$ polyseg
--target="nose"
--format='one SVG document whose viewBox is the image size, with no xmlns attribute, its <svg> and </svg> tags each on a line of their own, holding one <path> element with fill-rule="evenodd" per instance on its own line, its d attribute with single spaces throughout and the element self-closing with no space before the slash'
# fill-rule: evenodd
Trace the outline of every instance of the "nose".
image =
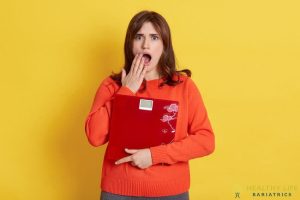
<svg viewBox="0 0 300 200">
<path fill-rule="evenodd" d="M 149 48 L 149 40 L 146 36 L 142 45 L 143 49 Z"/>
</svg>

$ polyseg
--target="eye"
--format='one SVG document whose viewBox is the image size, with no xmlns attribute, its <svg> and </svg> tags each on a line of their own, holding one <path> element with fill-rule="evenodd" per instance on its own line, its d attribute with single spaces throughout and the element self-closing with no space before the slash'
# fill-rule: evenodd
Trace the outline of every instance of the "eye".
<svg viewBox="0 0 300 200">
<path fill-rule="evenodd" d="M 134 38 L 137 40 L 140 40 L 141 38 L 141 36 L 140 35 L 136 35 Z"/>
<path fill-rule="evenodd" d="M 157 36 L 152 36 L 153 40 L 158 40 L 160 38 Z"/>
</svg>

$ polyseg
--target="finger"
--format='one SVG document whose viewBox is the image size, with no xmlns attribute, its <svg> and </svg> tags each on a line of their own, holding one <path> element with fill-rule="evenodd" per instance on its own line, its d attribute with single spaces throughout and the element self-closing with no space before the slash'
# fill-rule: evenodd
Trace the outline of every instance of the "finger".
<svg viewBox="0 0 300 200">
<path fill-rule="evenodd" d="M 140 55 L 141 54 L 137 53 L 133 61 L 131 66 L 130 73 L 133 73 L 135 67 L 137 63 L 138 59 Z"/>
<path fill-rule="evenodd" d="M 147 70 L 147 66 L 144 66 L 142 72 L 140 74 L 139 78 L 139 82 L 142 82 L 145 76 Z"/>
<path fill-rule="evenodd" d="M 137 69 L 136 74 L 138 77 L 139 77 L 142 71 L 144 66 L 145 60 L 146 59 L 142 58 L 140 63 Z"/>
<path fill-rule="evenodd" d="M 115 164 L 118 164 L 116 165 L 123 163 L 133 161 L 131 156 L 126 156 L 128 157 L 125 157 L 115 162 Z"/>
<path fill-rule="evenodd" d="M 138 166 L 133 162 L 129 163 L 133 166 Z"/>
<path fill-rule="evenodd" d="M 123 81 L 126 76 L 126 72 L 124 68 L 123 67 L 122 72 L 121 80 L 123 83 Z"/>
<path fill-rule="evenodd" d="M 135 65 L 138 57 L 139 55 L 139 53 L 137 53 L 134 58 L 132 62 L 132 65 Z"/>
<path fill-rule="evenodd" d="M 140 54 L 140 55 L 137 60 L 133 70 L 133 74 L 136 74 L 138 69 L 140 65 L 143 60 L 143 54 Z"/>
<path fill-rule="evenodd" d="M 126 149 L 125 147 L 125 151 L 128 153 L 133 154 L 139 151 L 140 150 L 134 149 Z"/>
</svg>

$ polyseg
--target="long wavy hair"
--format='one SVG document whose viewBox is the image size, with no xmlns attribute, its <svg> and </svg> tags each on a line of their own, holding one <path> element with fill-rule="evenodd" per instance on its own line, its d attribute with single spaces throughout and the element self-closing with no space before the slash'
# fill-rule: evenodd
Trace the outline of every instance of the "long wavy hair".
<svg viewBox="0 0 300 200">
<path fill-rule="evenodd" d="M 151 22 L 155 29 L 159 34 L 162 39 L 163 43 L 163 51 L 158 63 L 158 69 L 159 75 L 163 78 L 163 82 L 158 86 L 160 87 L 165 84 L 169 85 L 174 86 L 182 82 L 179 78 L 180 74 L 184 73 L 186 75 L 190 77 L 192 72 L 188 69 L 178 70 L 176 68 L 175 57 L 173 48 L 172 43 L 170 29 L 168 24 L 164 17 L 157 13 L 153 11 L 143 10 L 135 15 L 131 20 L 128 26 L 124 46 L 125 61 L 124 68 L 127 75 L 130 70 L 134 58 L 133 49 L 133 40 L 136 34 L 140 29 L 145 22 Z M 116 81 L 117 84 L 121 86 L 122 85 L 121 80 L 122 74 L 122 70 L 118 73 L 112 72 L 111 78 Z M 146 89 L 146 82 L 144 78 L 143 84 L 144 86 L 142 90 Z M 176 78 L 174 80 L 174 74 Z"/>
</svg>

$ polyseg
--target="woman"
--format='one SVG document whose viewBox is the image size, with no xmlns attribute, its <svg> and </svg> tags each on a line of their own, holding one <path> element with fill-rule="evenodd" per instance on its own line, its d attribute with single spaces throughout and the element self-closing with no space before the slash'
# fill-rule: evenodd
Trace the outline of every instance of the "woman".
<svg viewBox="0 0 300 200">
<path fill-rule="evenodd" d="M 121 200 L 134 199 L 180 199 L 185 200 L 189 199 L 190 178 L 189 165 L 188 160 L 195 158 L 202 157 L 210 154 L 215 150 L 214 135 L 201 95 L 197 87 L 190 77 L 190 70 L 177 71 L 175 65 L 175 58 L 172 45 L 170 30 L 166 20 L 158 13 L 151 11 L 140 11 L 131 20 L 127 30 L 124 48 L 125 58 L 125 66 L 119 74 L 113 74 L 102 81 L 96 93 L 91 110 L 85 122 L 85 129 L 88 140 L 94 146 L 100 146 L 108 142 L 109 130 L 109 123 L 111 111 L 111 101 L 115 94 L 132 95 L 138 96 L 174 100 L 179 101 L 177 124 L 174 142 L 144 149 L 125 149 L 129 156 L 123 158 L 114 163 L 104 158 L 102 171 L 101 186 L 101 200 L 112 199 Z"/>
</svg>

